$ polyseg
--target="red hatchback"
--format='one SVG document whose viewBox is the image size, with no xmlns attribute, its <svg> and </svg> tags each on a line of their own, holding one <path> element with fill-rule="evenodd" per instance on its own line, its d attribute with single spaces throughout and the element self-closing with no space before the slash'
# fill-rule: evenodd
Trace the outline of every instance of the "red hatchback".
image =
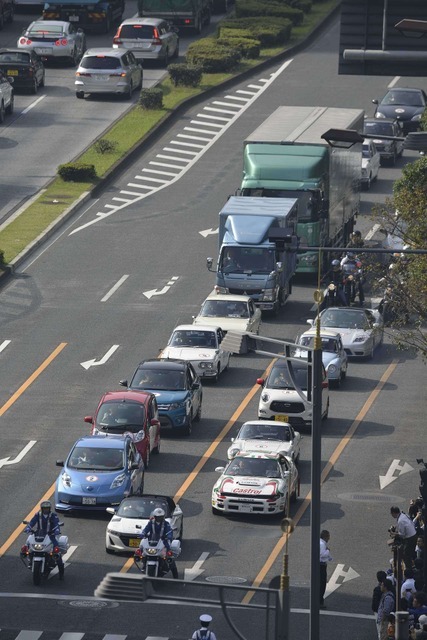
<svg viewBox="0 0 427 640">
<path fill-rule="evenodd" d="M 160 450 L 160 424 L 156 399 L 153 393 L 142 391 L 116 391 L 105 393 L 100 400 L 95 416 L 86 416 L 83 421 L 92 424 L 91 435 L 113 435 L 117 436 L 130 435 L 143 459 L 146 469 L 148 466 L 151 453 L 158 454 Z"/>
</svg>

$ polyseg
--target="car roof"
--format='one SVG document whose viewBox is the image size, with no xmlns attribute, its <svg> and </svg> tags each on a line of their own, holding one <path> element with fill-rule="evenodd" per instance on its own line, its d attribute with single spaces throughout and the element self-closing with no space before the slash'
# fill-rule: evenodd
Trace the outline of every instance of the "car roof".
<svg viewBox="0 0 427 640">
<path fill-rule="evenodd" d="M 150 398 L 154 396 L 151 392 L 145 391 L 124 390 L 120 391 L 116 391 L 106 392 L 101 399 L 101 402 L 110 402 L 114 401 L 119 402 L 124 402 L 128 401 L 133 402 L 137 402 L 141 404 L 146 404 Z"/>
<path fill-rule="evenodd" d="M 141 25 L 156 26 L 165 21 L 163 18 L 158 18 L 138 17 L 133 18 L 128 18 L 121 22 L 120 26 L 130 24 Z"/>
<path fill-rule="evenodd" d="M 98 436 L 94 436 L 88 436 L 80 438 L 73 446 L 73 448 L 76 446 L 83 446 L 89 448 L 113 448 L 115 449 L 120 448 L 124 449 L 128 440 L 131 438 L 128 436 L 118 438 L 112 437 Z"/>
<path fill-rule="evenodd" d="M 244 295 L 224 294 L 220 294 L 212 293 L 204 300 L 217 300 L 226 301 L 231 303 L 240 301 L 247 302 L 252 299 L 250 296 Z"/>
<path fill-rule="evenodd" d="M 257 426 L 258 425 L 263 427 L 267 426 L 268 427 L 276 427 L 282 425 L 287 426 L 291 426 L 290 423 L 281 421 L 269 420 L 252 420 L 248 421 L 245 421 L 242 426 L 241 428 L 248 425 L 253 425 Z"/>
<path fill-rule="evenodd" d="M 104 47 L 100 48 L 91 48 L 86 50 L 83 57 L 95 56 L 99 56 L 97 55 L 119 58 L 121 58 L 123 54 L 127 53 L 127 49 L 114 49 L 110 47 Z"/>
<path fill-rule="evenodd" d="M 150 368 L 151 369 L 157 369 L 182 370 L 188 368 L 188 363 L 185 361 L 177 359 L 172 359 L 162 360 L 154 359 L 151 359 L 140 362 L 138 369 Z"/>
<path fill-rule="evenodd" d="M 193 324 L 189 324 L 187 325 L 180 325 L 176 327 L 175 328 L 173 332 L 180 330 L 202 331 L 206 331 L 213 332 L 217 329 L 221 329 L 220 328 L 219 326 L 203 325 L 199 324 L 195 325 Z"/>
</svg>

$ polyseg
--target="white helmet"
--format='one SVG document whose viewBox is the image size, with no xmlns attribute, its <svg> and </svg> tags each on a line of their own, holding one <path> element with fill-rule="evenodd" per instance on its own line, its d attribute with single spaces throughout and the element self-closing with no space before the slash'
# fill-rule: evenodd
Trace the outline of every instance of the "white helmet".
<svg viewBox="0 0 427 640">
<path fill-rule="evenodd" d="M 162 508 L 158 507 L 159 508 L 154 509 L 152 513 L 151 512 L 151 517 L 155 518 L 157 522 L 157 519 L 164 519 L 165 515 L 165 511 Z"/>
</svg>

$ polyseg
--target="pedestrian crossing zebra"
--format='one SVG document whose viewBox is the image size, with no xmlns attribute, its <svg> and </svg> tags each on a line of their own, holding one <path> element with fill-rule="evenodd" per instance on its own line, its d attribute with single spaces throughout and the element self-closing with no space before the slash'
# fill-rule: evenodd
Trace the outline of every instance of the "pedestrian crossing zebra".
<svg viewBox="0 0 427 640">
<path fill-rule="evenodd" d="M 75 632 L 47 631 L 34 630 L 0 629 L 0 640 L 188 640 L 188 638 L 169 637 L 148 635 L 144 637 L 140 635 L 136 636 L 117 634 L 110 634 Z"/>
</svg>

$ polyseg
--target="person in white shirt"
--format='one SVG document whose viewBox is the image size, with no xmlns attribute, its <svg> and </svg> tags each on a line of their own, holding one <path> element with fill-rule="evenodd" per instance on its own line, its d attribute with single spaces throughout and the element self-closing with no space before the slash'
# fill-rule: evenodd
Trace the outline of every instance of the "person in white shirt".
<svg viewBox="0 0 427 640">
<path fill-rule="evenodd" d="M 410 569 L 404 569 L 404 580 L 401 587 L 401 598 L 405 598 L 409 602 L 412 598 L 412 594 L 416 592 L 417 590 L 415 587 L 414 572 Z"/>
<path fill-rule="evenodd" d="M 326 605 L 324 603 L 324 596 L 326 588 L 327 582 L 327 563 L 333 560 L 329 549 L 328 544 L 330 537 L 330 533 L 326 530 L 322 530 L 320 536 L 320 608 L 326 608 Z"/>
<path fill-rule="evenodd" d="M 400 511 L 399 507 L 393 506 L 390 510 L 391 515 L 397 520 L 397 524 L 395 530 L 392 534 L 394 538 L 399 537 L 402 543 L 403 549 L 402 558 L 406 569 L 412 569 L 415 556 L 415 551 L 417 536 L 415 525 L 409 516 Z"/>
<path fill-rule="evenodd" d="M 216 635 L 209 628 L 208 630 L 209 625 L 212 620 L 212 616 L 208 614 L 202 614 L 199 619 L 201 624 L 201 628 L 195 631 L 192 636 L 192 640 L 216 640 Z"/>
</svg>

